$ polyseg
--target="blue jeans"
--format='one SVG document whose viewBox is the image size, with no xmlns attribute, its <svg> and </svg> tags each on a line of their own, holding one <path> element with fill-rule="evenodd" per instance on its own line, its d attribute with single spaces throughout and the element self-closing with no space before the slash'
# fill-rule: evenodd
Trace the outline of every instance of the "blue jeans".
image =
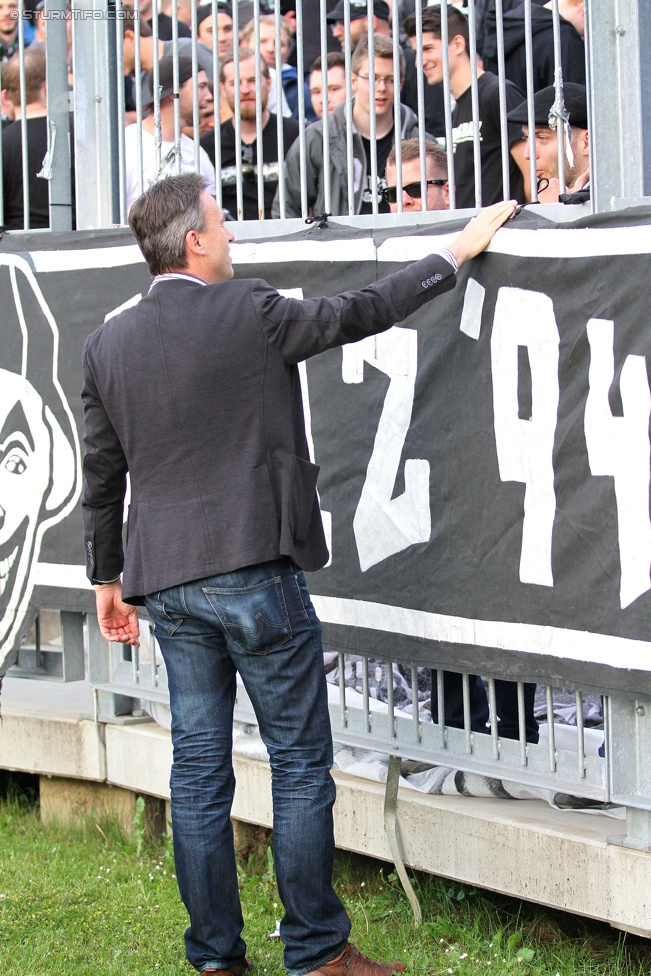
<svg viewBox="0 0 651 976">
<path fill-rule="evenodd" d="M 288 559 L 284 558 L 150 594 L 145 600 L 167 668 L 172 718 L 173 759 L 171 789 L 176 872 L 181 896 L 191 919 L 185 935 L 187 958 L 196 969 L 228 968 L 246 956 L 230 815 L 235 784 L 232 762 L 232 717 L 238 671 L 253 704 L 271 765 L 274 820 L 274 847 L 277 884 L 285 912 L 279 931 L 285 945 L 285 966 L 295 976 L 300 976 L 335 958 L 344 948 L 350 932 L 350 921 L 331 884 L 334 849 L 332 809 L 336 790 L 330 773 L 333 757 L 320 628 L 302 572 Z"/>
</svg>

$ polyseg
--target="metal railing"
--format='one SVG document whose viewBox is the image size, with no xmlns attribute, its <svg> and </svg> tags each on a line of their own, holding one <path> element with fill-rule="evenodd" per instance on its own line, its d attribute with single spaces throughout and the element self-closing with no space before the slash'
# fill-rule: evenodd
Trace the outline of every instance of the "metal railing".
<svg viewBox="0 0 651 976">
<path fill-rule="evenodd" d="M 470 684 L 476 677 L 461 671 L 463 714 L 461 728 L 447 724 L 445 681 L 452 668 L 429 670 L 408 662 L 371 660 L 368 656 L 335 652 L 336 668 L 330 667 L 330 717 L 335 741 L 394 756 L 452 768 L 517 784 L 626 807 L 626 834 L 610 840 L 641 851 L 651 851 L 651 701 L 603 691 L 603 747 L 595 754 L 594 744 L 587 746 L 584 713 L 585 691 L 574 687 L 576 723 L 559 726 L 554 722 L 554 685 L 551 678 L 543 684 L 547 723 L 541 725 L 540 742 L 527 741 L 527 712 L 523 683 L 515 682 L 519 731 L 516 739 L 500 735 L 496 702 L 496 681 L 510 676 L 494 674 L 485 679 L 490 716 L 484 732 L 472 729 Z M 97 721 L 113 723 L 141 721 L 147 702 L 170 707 L 166 672 L 148 621 L 142 620 L 141 649 L 107 642 L 101 636 L 95 614 L 43 611 L 47 635 L 41 635 L 38 620 L 30 632 L 11 675 L 69 681 L 84 679 L 86 659 L 88 679 L 97 696 Z M 239 722 L 256 723 L 255 713 L 243 686 L 239 682 L 234 716 Z M 397 663 L 406 677 L 410 700 L 406 707 L 399 705 L 392 675 Z M 382 670 L 381 681 L 370 681 L 370 668 Z M 373 696 L 372 684 L 383 686 L 382 698 Z M 351 669 L 361 690 L 350 688 Z"/>
<path fill-rule="evenodd" d="M 130 172 L 138 191 L 163 170 L 161 160 L 168 148 L 161 132 L 161 96 L 158 59 L 151 54 L 161 46 L 158 31 L 159 0 L 152 0 L 152 37 L 145 36 L 145 19 L 137 0 L 130 25 L 126 24 L 124 0 L 75 0 L 67 13 L 65 0 L 48 0 L 41 17 L 46 17 L 48 161 L 51 230 L 72 229 L 68 96 L 73 104 L 76 225 L 79 229 L 125 224 L 128 206 L 126 179 Z M 313 183 L 320 183 L 319 208 L 353 218 L 360 211 L 359 168 L 364 166 L 352 91 L 363 82 L 373 94 L 378 79 L 393 96 L 393 139 L 396 149 L 396 186 L 402 186 L 401 115 L 409 111 L 420 142 L 421 206 L 427 211 L 425 143 L 434 88 L 423 74 L 423 33 L 420 20 L 429 8 L 416 0 L 415 55 L 404 33 L 398 0 L 390 3 L 391 20 L 366 31 L 367 71 L 353 72 L 353 54 L 359 31 L 346 1 L 342 34 L 346 99 L 337 121 L 328 111 L 328 85 L 323 85 L 323 121 L 305 126 L 309 104 L 304 95 L 315 50 L 325 59 L 334 42 L 327 16 L 330 0 L 296 0 L 297 137 L 292 150 L 284 133 L 282 109 L 273 123 L 279 160 L 289 151 L 293 161 L 289 180 L 280 164 L 274 215 L 306 217 L 315 205 Z M 637 0 L 585 0 L 585 49 L 589 115 L 591 192 L 595 213 L 646 199 L 651 192 L 651 100 L 647 61 L 642 55 L 651 39 L 651 10 Z M 173 88 L 179 93 L 178 57 L 185 52 L 191 56 L 191 120 L 181 118 L 181 99 L 175 98 L 170 172 L 188 168 L 208 170 L 205 149 L 215 158 L 217 200 L 222 196 L 222 144 L 219 129 L 229 113 L 219 95 L 223 55 L 199 42 L 197 10 L 193 8 L 190 40 L 180 37 L 176 4 L 172 4 L 173 36 L 167 46 L 177 64 Z M 263 220 L 269 213 L 267 161 L 263 144 L 264 65 L 255 60 L 255 159 L 243 166 L 240 152 L 235 153 L 235 199 L 233 217 L 240 221 L 249 215 L 244 195 L 255 185 L 254 216 Z M 125 141 L 125 29 L 134 28 L 136 79 L 151 62 L 155 159 L 143 161 L 142 126 L 148 112 L 139 83 L 134 84 L 136 137 Z M 514 103 L 503 39 L 503 0 L 495 0 L 496 69 L 499 82 L 499 157 L 503 196 L 511 193 L 513 134 L 505 116 Z M 445 16 L 441 22 L 443 75 L 439 127 L 433 134 L 446 148 L 451 208 L 455 209 L 455 151 L 461 140 L 454 118 L 450 95 L 459 94 L 450 75 L 448 24 Z M 481 206 L 483 153 L 479 126 L 480 116 L 477 21 L 476 0 L 465 3 L 469 29 L 472 112 L 465 138 L 472 141 L 474 164 L 474 205 Z M 370 147 L 367 211 L 374 215 L 382 211 L 383 162 L 377 151 L 378 118 L 387 121 L 387 105 L 370 96 L 366 121 Z M 196 132 L 200 125 L 200 75 L 203 65 L 213 90 L 212 133 L 187 147 L 181 129 Z M 529 128 L 533 126 L 534 65 L 532 11 L 541 9 L 531 0 L 526 0 L 524 37 Z M 553 112 L 560 117 L 564 110 L 562 77 L 563 47 L 558 0 L 552 2 L 554 80 L 558 97 Z M 273 15 L 275 54 L 272 65 L 277 101 L 282 106 L 281 12 L 277 3 Z M 19 107 L 23 141 L 23 170 L 28 166 L 25 74 L 22 70 Z M 392 79 L 386 72 L 386 59 L 376 74 L 378 37 L 392 45 Z M 238 96 L 233 103 L 234 141 L 239 147 L 244 123 Z M 253 4 L 253 44 L 258 51 L 261 35 L 261 0 Z M 565 140 L 558 139 L 559 192 L 565 191 Z M 535 157 L 527 165 L 531 200 L 537 201 Z M 233 69 L 235 92 L 240 91 L 240 49 L 235 43 Z M 406 52 L 409 84 L 401 91 L 401 56 Z M 237 2 L 233 8 L 233 36 L 244 27 Z M 29 182 L 24 180 L 25 229 L 29 229 Z M 20 53 L 24 57 L 24 21 L 19 19 Z M 214 23 L 220 10 L 218 0 L 209 0 Z M 330 180 L 315 173 L 315 160 L 321 157 L 317 169 L 335 174 Z M 72 32 L 72 56 L 68 65 L 67 26 Z M 318 23 L 318 44 L 308 42 Z M 403 210 L 402 197 L 398 193 L 397 214 Z"/>
<path fill-rule="evenodd" d="M 538 743 L 527 741 L 524 684 L 514 683 L 517 698 L 518 738 L 506 738 L 499 733 L 496 699 L 496 680 L 509 678 L 508 674 L 494 674 L 486 680 L 490 717 L 485 733 L 471 730 L 470 682 L 475 677 L 462 672 L 464 727 L 452 727 L 446 723 L 445 674 L 451 671 L 450 665 L 432 672 L 405 661 L 401 665 L 411 691 L 411 707 L 404 711 L 396 702 L 393 678 L 388 680 L 397 661 L 382 661 L 362 655 L 352 657 L 338 652 L 335 689 L 331 684 L 330 715 L 335 741 L 394 756 L 476 773 L 495 779 L 626 807 L 626 834 L 618 842 L 635 849 L 651 851 L 651 702 L 609 693 L 603 688 L 603 756 L 586 747 L 583 690 L 575 687 L 576 725 L 559 727 L 554 724 L 554 686 L 551 678 L 544 684 L 547 718 Z M 141 649 L 106 642 L 100 634 L 96 617 L 88 615 L 88 655 L 90 684 L 98 691 L 99 721 L 120 722 L 142 713 L 142 701 L 169 705 L 166 672 L 148 623 L 144 622 Z M 235 718 L 241 722 L 256 723 L 255 714 L 244 687 L 238 683 Z M 386 701 L 372 697 L 368 669 L 382 667 Z M 361 672 L 361 694 L 350 689 L 346 680 L 346 668 L 353 659 Z M 430 680 L 435 695 L 419 703 L 418 688 Z"/>
</svg>

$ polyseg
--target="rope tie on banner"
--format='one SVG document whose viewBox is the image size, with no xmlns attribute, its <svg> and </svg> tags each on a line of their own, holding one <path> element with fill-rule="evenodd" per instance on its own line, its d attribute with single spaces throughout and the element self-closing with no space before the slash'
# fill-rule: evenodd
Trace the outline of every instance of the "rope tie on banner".
<svg viewBox="0 0 651 976">
<path fill-rule="evenodd" d="M 581 204 L 590 200 L 591 196 L 589 188 L 580 190 L 573 193 L 559 194 L 559 202 L 568 205 L 576 205 Z"/>
<path fill-rule="evenodd" d="M 328 224 L 328 218 L 332 216 L 332 213 L 324 213 L 320 215 L 316 215 L 309 217 L 305 218 L 306 225 L 310 225 L 314 223 L 318 223 L 319 229 L 323 229 L 327 228 Z"/>
<path fill-rule="evenodd" d="M 556 72 L 554 84 L 555 92 L 555 99 L 549 113 L 548 122 L 549 128 L 556 131 L 560 121 L 565 138 L 565 154 L 568 162 L 571 168 L 574 162 L 573 157 L 573 152 L 571 148 L 571 128 L 569 120 L 569 114 L 565 105 L 563 87 L 562 69 L 558 68 Z"/>
<path fill-rule="evenodd" d="M 41 178 L 47 180 L 51 180 L 53 176 L 53 163 L 56 140 L 56 124 L 50 119 L 49 124 L 47 143 L 48 142 L 47 150 L 42 162 L 42 168 L 36 175 L 37 178 Z"/>
</svg>

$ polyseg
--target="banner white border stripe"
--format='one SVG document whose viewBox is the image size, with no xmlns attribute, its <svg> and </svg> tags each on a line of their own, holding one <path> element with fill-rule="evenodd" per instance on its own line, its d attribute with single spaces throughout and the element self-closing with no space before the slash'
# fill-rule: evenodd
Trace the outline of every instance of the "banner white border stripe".
<svg viewBox="0 0 651 976">
<path fill-rule="evenodd" d="M 371 261 L 400 263 L 414 261 L 450 244 L 457 236 L 457 232 L 423 236 L 400 236 L 386 240 L 376 248 L 372 237 L 346 240 L 314 241 L 285 241 L 281 240 L 236 242 L 230 246 L 234 265 L 277 264 L 300 262 L 339 262 L 352 263 Z M 589 228 L 509 229 L 498 233 L 489 247 L 488 252 L 527 258 L 573 258 L 643 254 L 651 254 L 651 226 L 608 228 Z M 29 254 L 37 273 L 76 271 L 119 267 L 145 263 L 136 244 L 122 246 L 65 251 L 34 251 Z"/>
<path fill-rule="evenodd" d="M 318 617 L 323 622 L 421 638 L 426 640 L 500 649 L 606 665 L 620 669 L 647 671 L 651 663 L 651 642 L 591 632 L 524 623 L 474 619 L 406 608 L 374 602 L 323 596 L 311 594 Z M 36 585 L 65 588 L 92 589 L 82 565 L 38 563 L 34 580 Z"/>
<path fill-rule="evenodd" d="M 373 602 L 315 595 L 310 594 L 318 616 L 321 622 L 368 629 L 430 640 L 550 656 L 555 658 L 607 665 L 618 669 L 648 671 L 651 665 L 651 643 L 641 640 L 533 624 L 473 619 L 405 608 Z"/>
<path fill-rule="evenodd" d="M 376 247 L 371 237 L 339 241 L 288 241 L 244 242 L 231 244 L 231 254 L 234 265 L 277 264 L 301 262 L 342 262 L 349 263 L 367 261 L 376 262 Z M 34 251 L 29 254 L 37 273 L 64 272 L 115 268 L 145 263 L 137 244 L 122 246 L 65 251 Z"/>
<path fill-rule="evenodd" d="M 486 251 L 523 258 L 574 258 L 619 256 L 651 253 L 651 226 L 600 228 L 589 228 L 509 229 L 496 234 Z M 386 240 L 378 247 L 377 258 L 379 262 L 404 262 L 417 260 L 428 255 L 432 250 L 447 246 L 458 235 L 454 234 L 431 237 L 402 236 Z M 436 240 L 436 246 L 432 246 L 432 240 Z"/>
<path fill-rule="evenodd" d="M 144 259 L 138 246 L 134 244 L 100 248 L 92 248 L 85 250 L 71 250 L 39 251 L 29 252 L 28 258 L 32 260 L 36 273 L 63 272 L 114 268 L 144 263 Z"/>
</svg>

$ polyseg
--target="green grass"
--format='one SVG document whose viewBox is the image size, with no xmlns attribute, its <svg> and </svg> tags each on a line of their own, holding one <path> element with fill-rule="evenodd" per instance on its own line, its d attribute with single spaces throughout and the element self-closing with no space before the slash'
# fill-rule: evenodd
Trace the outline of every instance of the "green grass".
<svg viewBox="0 0 651 976">
<path fill-rule="evenodd" d="M 182 976 L 195 972 L 184 959 L 182 935 L 188 921 L 178 896 L 169 846 L 144 844 L 142 830 L 127 839 L 116 826 L 86 818 L 77 829 L 40 825 L 37 803 L 14 794 L 0 801 L 0 973 L 4 976 L 107 976 L 151 974 Z M 389 866 L 367 858 L 340 854 L 337 861 L 336 887 L 353 921 L 353 939 L 363 951 L 378 958 L 404 960 L 413 974 L 477 974 L 535 976 L 631 976 L 651 973 L 651 942 L 618 934 L 608 927 L 429 876 L 416 875 L 414 880 L 423 910 L 424 925 L 414 930 L 410 908 Z M 273 859 L 270 851 L 249 859 L 240 876 L 249 954 L 255 965 L 255 976 L 279 976 L 283 973 L 281 941 L 268 938 L 282 914 L 273 876 Z"/>
</svg>

